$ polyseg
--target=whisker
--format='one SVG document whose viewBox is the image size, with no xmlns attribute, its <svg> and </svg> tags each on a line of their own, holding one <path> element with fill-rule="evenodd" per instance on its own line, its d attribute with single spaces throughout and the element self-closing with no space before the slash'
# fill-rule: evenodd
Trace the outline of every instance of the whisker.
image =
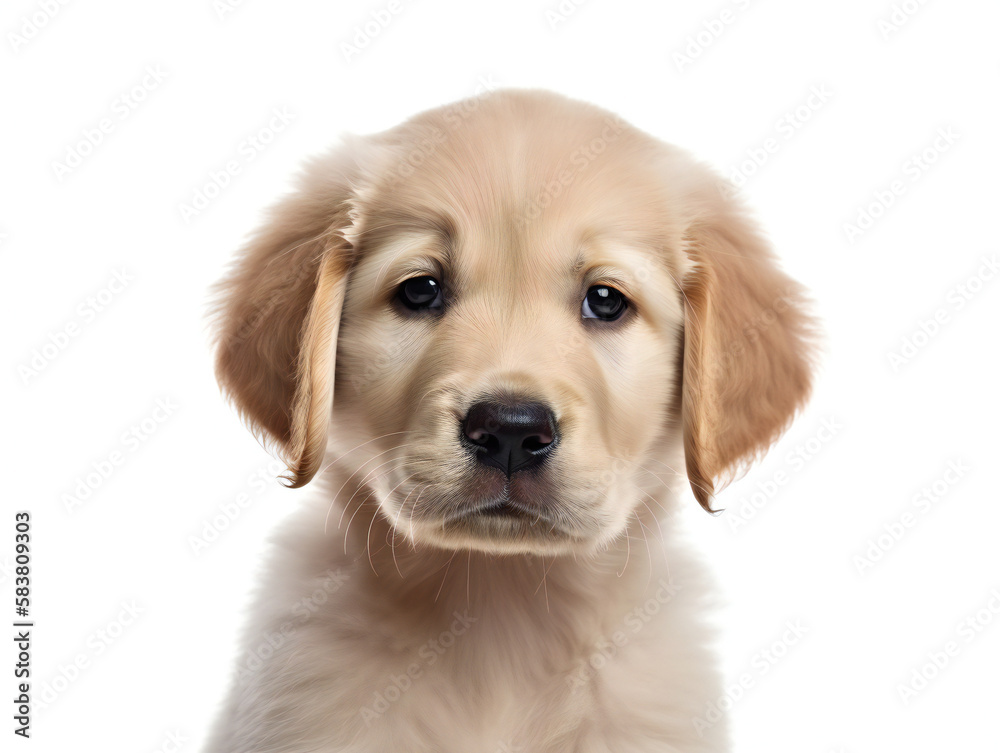
<svg viewBox="0 0 1000 753">
<path fill-rule="evenodd" d="M 621 578 L 626 570 L 630 560 L 631 551 L 630 542 L 630 538 L 626 535 L 625 539 L 627 548 L 626 560 L 622 568 L 621 572 L 616 573 L 618 577 Z"/>
<path fill-rule="evenodd" d="M 633 511 L 634 516 L 639 524 L 647 550 L 647 559 L 649 570 L 646 587 L 647 591 L 651 581 L 653 572 L 652 563 L 652 555 L 649 546 L 649 542 L 645 532 L 645 527 L 638 515 L 637 512 Z"/>
<path fill-rule="evenodd" d="M 390 432 L 366 441 L 347 451 L 328 463 L 319 471 L 319 475 L 321 475 L 327 471 L 332 466 L 344 458 L 362 447 L 387 437 L 402 434 L 408 434 L 408 431 L 399 431 L 395 432 Z"/>
<path fill-rule="evenodd" d="M 543 568 L 543 575 L 542 580 L 536 588 L 532 595 L 537 595 L 538 590 L 544 587 L 545 591 L 544 591 L 546 600 L 547 612 L 548 610 L 547 581 L 546 583 L 547 574 L 556 561 L 554 556 L 552 560 L 547 568 L 544 567 L 544 558 L 542 558 Z"/>
<path fill-rule="evenodd" d="M 392 557 L 395 568 L 401 580 L 405 580 L 405 577 L 400 569 L 396 555 L 395 545 L 395 541 L 397 533 L 395 526 L 390 526 L 387 535 L 391 535 L 391 540 L 389 543 Z"/>
<path fill-rule="evenodd" d="M 377 578 L 378 574 L 374 566 L 372 559 L 372 554 L 370 546 L 370 536 L 374 522 L 378 515 L 378 506 L 377 504 L 369 526 L 366 538 L 366 548 L 370 565 Z M 391 496 L 393 492 L 415 474 L 411 474 L 400 482 L 388 492 L 387 497 Z M 362 506 L 375 492 L 373 490 L 369 497 L 362 501 Z M 345 537 L 345 547 L 346 545 L 346 535 Z"/>
<path fill-rule="evenodd" d="M 471 609 L 471 595 L 470 591 L 471 573 L 471 561 L 472 551 L 470 547 L 467 553 L 467 581 L 466 585 L 467 599 L 467 609 Z"/>
<path fill-rule="evenodd" d="M 549 566 L 545 571 L 543 575 L 544 592 L 545 596 L 547 613 L 550 613 L 548 592 L 547 589 L 547 574 L 551 569 L 555 562 L 556 558 L 554 555 Z"/>
<path fill-rule="evenodd" d="M 674 512 L 664 508 L 660 501 L 643 489 L 637 487 L 637 489 L 658 507 L 662 510 L 662 515 L 667 518 L 671 518 L 674 516 Z M 650 508 L 650 511 L 659 528 L 659 519 L 661 516 L 656 515 Z M 662 540 L 662 529 L 660 529 L 661 535 Z"/>
<path fill-rule="evenodd" d="M 671 486 L 657 474 L 642 464 L 625 458 L 618 458 L 607 456 L 613 460 L 619 460 L 639 468 L 655 478 L 663 485 L 666 490 L 671 491 Z M 674 475 L 681 478 L 687 478 L 686 474 L 681 473 L 672 467 L 657 458 L 648 458 L 653 462 L 655 462 L 665 467 Z M 711 497 L 712 493 L 704 487 L 689 480 L 692 485 L 703 491 Z M 657 502 L 658 505 L 669 515 L 671 514 Z"/>
<path fill-rule="evenodd" d="M 457 549 L 448 561 L 443 578 L 434 599 L 434 603 L 436 603 L 440 594 L 447 577 L 448 572 L 450 571 L 450 567 L 454 558 L 457 553 Z"/>
<path fill-rule="evenodd" d="M 405 508 L 406 503 L 409 499 L 413 492 L 417 487 L 415 486 L 413 487 L 401 503 L 398 511 L 397 512 L 396 518 L 393 524 L 394 528 L 398 526 L 398 523 L 402 513 Z"/>
<path fill-rule="evenodd" d="M 644 505 L 649 512 L 651 517 L 656 524 L 660 541 L 663 542 L 663 533 L 659 518 L 647 504 L 644 500 L 640 499 L 640 503 Z M 666 511 L 658 501 L 646 492 L 640 489 L 640 491 L 648 497 L 652 501 L 659 506 L 662 510 Z"/>
<path fill-rule="evenodd" d="M 432 388 L 425 392 L 423 396 L 418 401 L 413 410 L 415 410 L 419 408 L 423 401 L 428 396 L 435 392 L 444 391 L 448 388 L 444 386 L 438 386 Z"/>
<path fill-rule="evenodd" d="M 366 465 L 376 459 L 390 452 L 410 446 L 409 444 L 404 444 L 384 451 L 372 457 L 364 463 L 348 477 L 334 496 L 327 514 L 327 522 L 329 518 L 329 514 L 336 502 L 340 494 L 347 485 L 361 470 Z M 396 458 L 391 459 L 377 466 L 368 473 L 357 486 L 361 489 L 366 483 L 369 477 L 380 468 L 389 463 L 400 459 Z M 338 523 L 338 531 L 342 524 L 344 515 L 349 507 L 350 499 L 343 509 L 341 517 Z M 325 523 L 324 531 L 327 529 Z M 352 501 L 355 495 L 351 496 Z"/>
<path fill-rule="evenodd" d="M 355 511 L 352 515 L 344 532 L 344 553 L 347 554 L 348 550 L 348 537 L 351 524 L 358 513 L 365 507 L 365 503 L 376 493 L 373 488 L 369 493 L 358 505 Z M 360 485 L 351 497 L 344 509 L 349 509 L 350 504 L 360 491 L 369 487 Z M 376 481 L 391 473 L 391 469 L 376 477 Z M 393 461 L 391 460 L 381 465 L 385 465 Z"/>
<path fill-rule="evenodd" d="M 412 533 L 413 527 L 413 516 L 421 495 L 429 484 L 425 484 L 418 493 L 418 495 L 412 506 L 409 521 L 409 529 Z M 410 538 L 411 547 L 415 553 L 417 549 L 416 542 L 416 538 L 412 536 Z"/>
<path fill-rule="evenodd" d="M 653 462 L 655 462 L 671 471 L 674 475 L 683 477 L 687 475 L 680 472 L 671 466 L 665 463 L 661 460 L 657 458 L 648 458 Z"/>
<path fill-rule="evenodd" d="M 662 461 L 655 458 L 649 458 L 654 462 L 658 463 L 671 471 L 677 476 L 683 478 L 687 478 L 687 474 L 681 473 L 676 470 Z M 706 493 L 709 497 L 713 497 L 714 495 L 711 490 L 707 489 L 699 484 L 694 483 L 688 479 L 689 483 Z"/>
</svg>

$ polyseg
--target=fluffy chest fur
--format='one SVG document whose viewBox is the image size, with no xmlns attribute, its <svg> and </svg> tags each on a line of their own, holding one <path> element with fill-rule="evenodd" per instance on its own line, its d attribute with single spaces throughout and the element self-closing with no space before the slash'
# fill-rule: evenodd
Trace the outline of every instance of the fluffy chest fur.
<svg viewBox="0 0 1000 753">
<path fill-rule="evenodd" d="M 721 692 L 705 643 L 706 635 L 697 610 L 707 591 L 701 570 L 675 541 L 663 542 L 637 524 L 631 540 L 592 558 L 505 556 L 414 548 L 393 538 L 375 510 L 360 512 L 348 537 L 323 533 L 326 507 L 312 504 L 289 522 L 275 542 L 270 572 L 257 597 L 255 617 L 245 636 L 230 704 L 220 726 L 239 735 L 216 742 L 211 753 L 338 751 L 365 753 L 385 750 L 443 753 L 723 751 L 725 725 L 701 729 L 694 722 Z"/>
</svg>

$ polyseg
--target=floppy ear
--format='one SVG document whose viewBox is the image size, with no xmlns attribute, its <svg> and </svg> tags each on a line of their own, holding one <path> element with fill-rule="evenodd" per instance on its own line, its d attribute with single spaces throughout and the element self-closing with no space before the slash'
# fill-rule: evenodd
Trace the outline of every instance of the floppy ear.
<svg viewBox="0 0 1000 753">
<path fill-rule="evenodd" d="M 687 473 L 697 500 L 707 510 L 712 511 L 713 494 L 765 451 L 780 435 L 809 394 L 811 379 L 810 319 L 803 312 L 802 288 L 777 268 L 771 252 L 748 219 L 726 197 L 708 202 L 711 208 L 685 232 L 685 246 L 692 267 L 682 286 L 686 302 L 681 408 Z"/>
<path fill-rule="evenodd" d="M 237 260 L 229 275 L 219 284 L 218 327 L 216 376 L 256 436 L 274 441 L 289 469 L 290 487 L 303 486 L 315 475 L 323 459 L 332 407 L 336 342 L 352 250 L 342 233 L 350 224 L 348 200 L 352 193 L 350 183 L 356 167 L 351 157 L 343 153 L 310 164 L 296 191 L 271 211 L 268 224 L 253 238 Z"/>
</svg>

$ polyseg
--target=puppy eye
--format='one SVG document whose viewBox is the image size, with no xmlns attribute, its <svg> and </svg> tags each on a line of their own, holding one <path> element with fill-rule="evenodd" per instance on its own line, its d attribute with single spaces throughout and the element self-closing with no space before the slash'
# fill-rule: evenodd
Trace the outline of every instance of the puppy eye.
<svg viewBox="0 0 1000 753">
<path fill-rule="evenodd" d="M 428 276 L 409 278 L 400 285 L 397 296 L 400 302 L 408 308 L 412 310 L 439 309 L 443 306 L 441 286 L 435 278 Z"/>
<path fill-rule="evenodd" d="M 598 319 L 606 321 L 612 321 L 617 319 L 623 314 L 627 307 L 627 300 L 621 292 L 614 288 L 603 285 L 597 285 L 589 288 L 582 304 L 582 316 L 586 319 Z"/>
</svg>

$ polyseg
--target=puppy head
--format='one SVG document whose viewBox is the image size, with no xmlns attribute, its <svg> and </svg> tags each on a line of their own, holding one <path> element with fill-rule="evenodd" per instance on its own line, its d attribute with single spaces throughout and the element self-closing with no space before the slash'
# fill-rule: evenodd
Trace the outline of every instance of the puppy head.
<svg viewBox="0 0 1000 753">
<path fill-rule="evenodd" d="M 686 156 L 594 107 L 538 92 L 502 92 L 422 114 L 387 133 L 350 142 L 331 157 L 312 163 L 298 191 L 282 204 L 224 283 L 217 374 L 252 426 L 279 444 L 296 487 L 310 481 L 330 452 L 338 468 L 368 490 L 392 525 L 415 540 L 444 547 L 506 552 L 591 550 L 614 539 L 643 505 L 655 505 L 655 487 L 680 474 L 680 453 L 697 500 L 709 509 L 715 489 L 777 437 L 808 393 L 809 373 L 799 287 L 777 269 L 765 244 L 712 174 Z"/>
</svg>

